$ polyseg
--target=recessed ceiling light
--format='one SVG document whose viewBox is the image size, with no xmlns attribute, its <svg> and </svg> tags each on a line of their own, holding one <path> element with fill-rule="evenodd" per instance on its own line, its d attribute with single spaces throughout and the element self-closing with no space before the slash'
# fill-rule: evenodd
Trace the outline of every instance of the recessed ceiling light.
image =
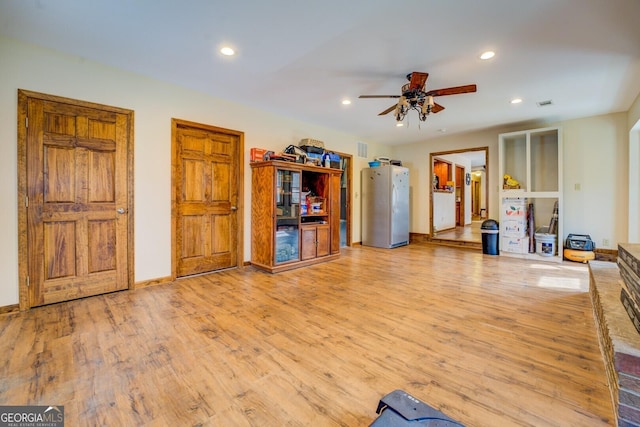
<svg viewBox="0 0 640 427">
<path fill-rule="evenodd" d="M 485 51 L 487 52 L 483 52 L 480 56 L 480 59 L 485 60 L 487 60 L 492 58 L 495 56 L 495 52 L 493 51 Z"/>
<path fill-rule="evenodd" d="M 510 101 L 511 104 L 518 104 L 523 102 L 524 101 L 520 98 L 515 98 Z"/>
<path fill-rule="evenodd" d="M 220 49 L 220 51 L 221 53 L 226 56 L 231 56 L 235 54 L 235 52 L 233 48 L 229 47 L 224 47 Z"/>
<path fill-rule="evenodd" d="M 351 100 L 347 99 L 343 99 L 345 100 L 342 100 L 342 104 L 345 105 L 349 105 L 351 104 Z"/>
<path fill-rule="evenodd" d="M 403 122 L 397 122 L 396 125 L 396 127 L 402 127 L 404 126 Z"/>
</svg>

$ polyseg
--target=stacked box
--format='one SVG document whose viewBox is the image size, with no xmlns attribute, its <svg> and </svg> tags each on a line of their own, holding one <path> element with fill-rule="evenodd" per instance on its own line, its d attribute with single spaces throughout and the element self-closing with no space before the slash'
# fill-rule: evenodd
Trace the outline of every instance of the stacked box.
<svg viewBox="0 0 640 427">
<path fill-rule="evenodd" d="M 504 252 L 514 253 L 521 254 L 527 254 L 529 249 L 529 236 L 519 237 L 512 237 L 506 236 L 502 238 L 500 249 Z"/>
<path fill-rule="evenodd" d="M 251 148 L 250 151 L 250 161 L 253 162 L 264 161 L 265 159 L 265 155 L 268 151 L 268 150 L 261 148 Z"/>
<path fill-rule="evenodd" d="M 627 313 L 638 332 L 640 333 L 640 244 L 631 244 L 625 243 L 618 246 L 618 263 L 621 279 L 621 294 L 620 298 Z"/>
<path fill-rule="evenodd" d="M 527 234 L 527 219 L 526 198 L 506 198 L 502 200 L 501 225 L 501 233 L 503 237 L 524 238 Z"/>
</svg>

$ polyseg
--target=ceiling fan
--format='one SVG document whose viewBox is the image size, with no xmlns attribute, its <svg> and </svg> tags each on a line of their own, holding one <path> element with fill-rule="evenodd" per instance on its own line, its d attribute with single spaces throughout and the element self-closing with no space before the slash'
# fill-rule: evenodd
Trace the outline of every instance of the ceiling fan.
<svg viewBox="0 0 640 427">
<path fill-rule="evenodd" d="M 402 121 L 407 113 L 412 109 L 417 110 L 421 121 L 425 121 L 427 117 L 430 113 L 437 113 L 445 108 L 439 104 L 434 102 L 433 97 L 438 96 L 450 95 L 476 92 L 477 88 L 475 84 L 425 91 L 426 81 L 428 77 L 428 73 L 414 71 L 406 76 L 409 83 L 402 86 L 401 95 L 362 95 L 358 98 L 398 98 L 398 102 L 377 115 L 385 115 L 395 110 L 394 114 L 397 121 Z"/>
</svg>

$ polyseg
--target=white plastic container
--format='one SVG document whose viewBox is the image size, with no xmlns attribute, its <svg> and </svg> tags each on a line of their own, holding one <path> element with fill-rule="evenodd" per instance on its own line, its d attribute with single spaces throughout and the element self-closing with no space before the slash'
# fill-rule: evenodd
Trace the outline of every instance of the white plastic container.
<svg viewBox="0 0 640 427">
<path fill-rule="evenodd" d="M 543 256 L 556 256 L 556 235 L 547 233 L 549 227 L 541 227 L 535 232 L 536 248 L 536 254 Z"/>
</svg>

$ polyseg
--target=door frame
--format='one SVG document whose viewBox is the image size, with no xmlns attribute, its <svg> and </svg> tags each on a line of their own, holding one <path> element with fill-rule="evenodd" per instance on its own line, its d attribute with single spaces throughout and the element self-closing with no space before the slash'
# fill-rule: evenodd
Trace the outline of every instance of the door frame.
<svg viewBox="0 0 640 427">
<path fill-rule="evenodd" d="M 18 162 L 18 257 L 19 307 L 21 311 L 28 310 L 30 306 L 28 275 L 28 255 L 29 251 L 28 230 L 28 187 L 27 153 L 28 103 L 29 99 L 37 99 L 59 103 L 63 103 L 81 107 L 102 110 L 125 115 L 129 124 L 127 136 L 128 143 L 127 148 L 127 200 L 128 204 L 127 227 L 127 260 L 128 264 L 127 277 L 128 289 L 134 288 L 134 185 L 133 179 L 134 153 L 134 111 L 117 107 L 53 95 L 45 94 L 18 88 L 18 136 L 17 140 Z"/>
<path fill-rule="evenodd" d="M 430 153 L 429 164 L 429 179 L 427 186 L 429 189 L 429 235 L 433 237 L 435 233 L 433 229 L 433 187 L 432 183 L 434 170 L 433 167 L 434 158 L 445 155 L 454 154 L 462 154 L 470 152 L 483 151 L 485 156 L 485 160 L 486 176 L 488 176 L 489 170 L 489 149 L 488 145 L 483 147 L 478 147 Z M 486 215 L 489 216 L 489 191 L 485 191 L 485 197 Z"/>
<path fill-rule="evenodd" d="M 242 268 L 244 264 L 244 171 L 244 132 L 219 127 L 181 119 L 171 118 L 171 125 L 171 233 L 171 276 L 172 280 L 177 280 L 177 258 L 176 260 L 177 235 L 176 172 L 178 167 L 177 144 L 178 126 L 184 126 L 236 136 L 239 140 L 236 151 L 237 164 L 235 170 L 237 182 L 237 194 L 238 200 L 236 213 L 237 217 L 237 245 L 236 252 L 237 266 L 231 268 Z M 210 274 L 220 270 L 200 273 L 201 274 Z"/>
<path fill-rule="evenodd" d="M 336 151 L 331 151 L 343 158 L 347 159 L 347 165 L 343 172 L 346 176 L 347 187 L 346 190 L 346 200 L 341 201 L 341 205 L 346 203 L 346 236 L 345 247 L 352 247 L 352 189 L 353 181 L 352 177 L 353 173 L 353 155 Z"/>
</svg>

